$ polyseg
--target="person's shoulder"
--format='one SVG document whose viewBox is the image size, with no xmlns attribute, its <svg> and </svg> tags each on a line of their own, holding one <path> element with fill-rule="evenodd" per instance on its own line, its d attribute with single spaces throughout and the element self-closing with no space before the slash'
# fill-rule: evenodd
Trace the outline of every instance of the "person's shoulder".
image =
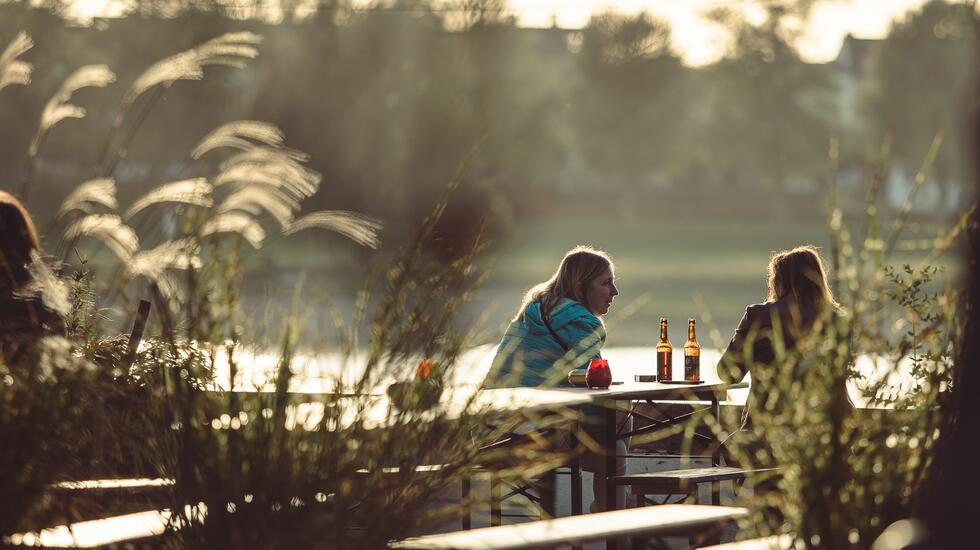
<svg viewBox="0 0 980 550">
<path fill-rule="evenodd" d="M 764 313 L 769 313 L 775 306 L 775 302 L 762 302 L 760 303 L 751 304 L 746 307 L 745 313 L 749 318 L 754 317 Z"/>
<path fill-rule="evenodd" d="M 525 307 L 522 313 L 522 317 L 540 318 L 540 310 L 541 304 L 537 301 L 530 301 Z"/>
<path fill-rule="evenodd" d="M 782 316 L 780 312 L 778 302 L 761 302 L 746 306 L 743 322 L 748 326 L 766 326 L 772 323 L 773 316 Z"/>
<path fill-rule="evenodd" d="M 549 317 L 562 325 L 573 323 L 583 324 L 592 327 L 596 327 L 602 324 L 598 317 L 591 312 L 580 302 L 567 298 L 563 298 L 554 309 Z"/>
<path fill-rule="evenodd" d="M 532 301 L 524 308 L 521 316 L 513 321 L 509 331 L 526 335 L 531 334 L 540 334 L 547 333 L 542 315 L 540 302 Z"/>
<path fill-rule="evenodd" d="M 558 316 L 571 318 L 586 317 L 596 317 L 581 302 L 568 298 L 563 298 L 555 307 L 551 316 Z"/>
</svg>

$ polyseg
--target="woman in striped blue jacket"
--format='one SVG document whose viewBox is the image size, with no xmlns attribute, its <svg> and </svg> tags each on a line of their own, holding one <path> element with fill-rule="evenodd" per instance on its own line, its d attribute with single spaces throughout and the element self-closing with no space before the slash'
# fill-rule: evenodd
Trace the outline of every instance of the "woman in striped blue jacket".
<svg viewBox="0 0 980 550">
<path fill-rule="evenodd" d="M 599 358 L 606 337 L 605 328 L 600 316 L 605 315 L 619 293 L 615 283 L 614 268 L 611 258 L 605 253 L 586 246 L 578 246 L 568 252 L 551 279 L 532 288 L 526 295 L 517 315 L 510 324 L 496 352 L 486 385 L 490 387 L 543 386 L 566 385 L 567 371 L 587 366 L 592 359 Z M 600 468 L 601 457 L 588 452 L 583 457 L 583 470 L 595 472 Z M 593 485 L 597 500 L 589 509 L 605 509 L 600 478 L 596 474 Z M 626 487 L 618 487 L 617 492 L 617 507 L 622 508 L 626 501 Z M 625 455 L 628 443 L 621 439 L 617 442 L 617 455 Z M 617 424 L 628 432 L 633 428 L 624 414 Z M 617 458 L 617 474 L 625 474 L 626 458 Z M 597 426 L 591 423 L 585 427 L 594 439 Z"/>
<path fill-rule="evenodd" d="M 598 358 L 606 337 L 604 325 L 599 316 L 606 314 L 618 292 L 614 278 L 614 267 L 608 255 L 589 247 L 577 246 L 567 253 L 552 278 L 532 288 L 526 295 L 517 315 L 510 324 L 499 346 L 490 371 L 487 385 L 495 387 L 534 386 L 553 386 L 563 384 L 570 369 L 588 366 L 591 359 Z"/>
</svg>

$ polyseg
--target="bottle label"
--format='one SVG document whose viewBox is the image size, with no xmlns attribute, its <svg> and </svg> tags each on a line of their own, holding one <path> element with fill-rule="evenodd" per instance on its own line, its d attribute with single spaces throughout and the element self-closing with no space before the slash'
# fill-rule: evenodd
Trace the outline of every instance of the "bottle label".
<svg viewBox="0 0 980 550">
<path fill-rule="evenodd" d="M 685 379 L 690 380 L 695 380 L 699 378 L 699 373 L 700 355 L 685 355 L 684 361 Z"/>
</svg>

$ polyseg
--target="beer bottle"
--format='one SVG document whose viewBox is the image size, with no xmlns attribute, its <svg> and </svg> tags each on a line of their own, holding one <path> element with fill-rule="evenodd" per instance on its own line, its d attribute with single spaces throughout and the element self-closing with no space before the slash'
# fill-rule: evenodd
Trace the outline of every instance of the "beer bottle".
<svg viewBox="0 0 980 550">
<path fill-rule="evenodd" d="M 697 341 L 695 330 L 695 319 L 689 319 L 688 334 L 688 338 L 684 346 L 684 379 L 687 381 L 696 381 L 700 380 L 700 347 Z"/>
<path fill-rule="evenodd" d="M 672 380 L 672 347 L 668 339 L 667 332 L 667 318 L 661 318 L 660 325 L 660 338 L 656 347 L 657 355 L 657 374 L 658 380 Z"/>
</svg>

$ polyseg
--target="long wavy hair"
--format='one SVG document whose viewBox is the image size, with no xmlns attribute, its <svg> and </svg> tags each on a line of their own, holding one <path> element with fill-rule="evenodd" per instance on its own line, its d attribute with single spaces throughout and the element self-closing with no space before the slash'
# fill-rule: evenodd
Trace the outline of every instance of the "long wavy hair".
<svg viewBox="0 0 980 550">
<path fill-rule="evenodd" d="M 579 245 L 567 252 L 554 274 L 550 279 L 531 288 L 526 294 L 514 320 L 522 319 L 525 310 L 530 303 L 537 301 L 541 303 L 542 316 L 547 317 L 564 297 L 586 304 L 586 289 L 590 283 L 607 269 L 613 269 L 613 262 L 608 254 L 588 246 Z"/>
<path fill-rule="evenodd" d="M 778 252 L 773 255 L 768 266 L 768 286 L 767 303 L 789 298 L 799 305 L 806 305 L 820 308 L 828 306 L 835 308 L 840 308 L 829 287 L 826 271 L 817 248 L 811 245 L 803 245 L 792 249 Z"/>
<path fill-rule="evenodd" d="M 0 190 L 0 285 L 7 284 L 20 284 L 29 277 L 28 266 L 32 263 L 31 252 L 39 253 L 40 247 L 35 227 L 31 217 L 19 199 L 7 192 Z"/>
</svg>

